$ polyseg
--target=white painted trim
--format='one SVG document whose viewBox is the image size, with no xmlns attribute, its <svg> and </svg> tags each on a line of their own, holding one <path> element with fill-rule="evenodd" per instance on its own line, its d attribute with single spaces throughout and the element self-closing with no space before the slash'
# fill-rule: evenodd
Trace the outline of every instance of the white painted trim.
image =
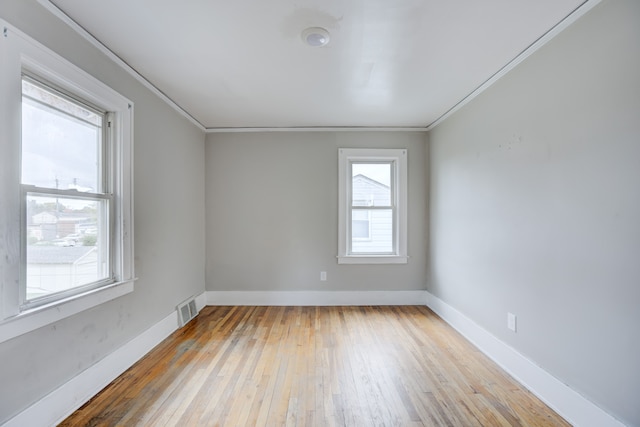
<svg viewBox="0 0 640 427">
<path fill-rule="evenodd" d="M 383 255 L 369 255 L 371 256 L 363 255 L 342 255 L 337 257 L 338 264 L 404 264 L 408 263 L 409 257 L 407 256 Z"/>
<path fill-rule="evenodd" d="M 338 127 L 223 127 L 206 127 L 193 116 L 126 62 L 59 8 L 49 0 L 37 0 L 43 7 L 62 21 L 133 77 L 177 112 L 201 130 L 207 133 L 239 133 L 262 132 L 319 132 L 342 131 L 391 131 L 414 132 L 427 132 L 426 128 L 421 126 L 413 127 L 360 127 L 356 126 Z"/>
<path fill-rule="evenodd" d="M 519 382 L 573 425 L 579 427 L 625 427 L 622 423 L 571 388 L 525 357 L 514 349 L 498 339 L 460 312 L 426 290 L 427 306 L 437 314 Z"/>
<path fill-rule="evenodd" d="M 134 291 L 134 281 L 113 284 L 71 297 L 67 300 L 61 301 L 56 301 L 48 305 L 25 311 L 18 315 L 0 322 L 0 343 L 42 327 L 49 324 L 60 320 L 127 294 Z"/>
<path fill-rule="evenodd" d="M 561 32 L 598 4 L 602 0 L 586 0 L 562 20 L 550 29 L 521 52 L 514 58 L 469 94 L 429 125 L 424 128 L 428 131 L 430 131 L 487 89 L 518 65 Z"/>
<path fill-rule="evenodd" d="M 228 127 L 222 128 L 212 127 L 206 128 L 206 133 L 241 133 L 264 132 L 348 132 L 371 131 L 379 131 L 392 132 L 396 131 L 405 132 L 427 132 L 427 128 L 419 126 L 415 127 L 377 127 L 355 126 L 333 127 L 325 127 L 320 126 L 316 127 Z"/>
<path fill-rule="evenodd" d="M 425 304 L 533 393 L 576 427 L 625 427 L 622 423 L 479 326 L 466 316 L 425 290 L 412 291 L 266 291 L 208 291 L 196 296 L 196 305 L 199 311 L 206 305 L 289 305 L 296 306 L 309 305 L 314 306 L 349 305 L 420 305 Z M 26 425 L 52 426 L 62 421 L 177 329 L 178 325 L 177 312 L 173 312 L 141 334 L 5 423 L 2 427 L 18 427 Z"/>
<path fill-rule="evenodd" d="M 343 306 L 384 305 L 426 305 L 426 291 L 422 290 L 414 291 L 206 291 L 206 297 L 207 305 L 214 306 L 233 305 L 244 306 L 248 305 L 265 306 Z"/>
<path fill-rule="evenodd" d="M 133 131 L 132 127 L 133 105 L 129 99 L 21 31 L 0 19 L 0 24 L 3 28 L 2 47 L 3 59 L 8 71 L 1 73 L 0 121 L 9 125 L 5 126 L 6 135 L 0 135 L 0 143 L 11 154 L 0 159 L 0 169 L 11 169 L 20 150 L 15 148 L 14 141 L 19 141 L 20 121 L 16 121 L 15 110 L 20 111 L 22 70 L 26 70 L 102 109 L 115 113 L 115 130 L 117 134 L 113 141 L 113 150 L 108 153 L 112 158 L 113 168 L 108 174 L 113 185 L 111 189 L 120 201 L 116 203 L 112 225 L 114 231 L 113 242 L 113 265 L 119 281 L 38 307 L 20 310 L 19 288 L 16 284 L 24 285 L 20 280 L 20 270 L 25 267 L 23 262 L 25 248 L 21 241 L 20 221 L 20 204 L 24 204 L 24 197 L 13 198 L 21 193 L 5 190 L 9 187 L 20 189 L 19 174 L 3 175 L 3 183 L 0 187 L 0 195 L 11 194 L 5 210 L 12 222 L 0 221 L 0 229 L 13 230 L 5 234 L 4 240 L 0 245 L 0 259 L 11 265 L 4 272 L 1 264 L 0 269 L 4 285 L 0 285 L 0 342 L 2 342 L 121 296 L 133 291 L 134 272 L 133 267 L 133 230 L 132 179 Z"/>
<path fill-rule="evenodd" d="M 207 304 L 207 293 L 203 291 L 200 295 L 196 296 L 195 301 L 198 312 L 200 312 Z"/>
<path fill-rule="evenodd" d="M 206 127 L 194 117 L 101 42 L 82 27 L 49 0 L 37 0 L 43 7 L 52 13 L 127 72 L 181 115 L 186 118 L 201 130 L 207 133 L 267 132 L 359 131 L 408 131 L 425 132 L 431 130 L 476 97 L 533 53 L 599 3 L 602 0 L 586 0 L 561 21 L 549 30 L 473 91 L 427 126 L 403 127 L 278 127 Z"/>
<path fill-rule="evenodd" d="M 54 4 L 48 0 L 37 0 L 42 6 L 62 21 L 115 63 L 132 76 L 139 82 L 166 103 L 177 112 L 188 120 L 202 131 L 205 131 L 205 127 L 196 119 L 184 109 L 132 67 L 123 60 L 100 41 L 92 35 Z"/>
<path fill-rule="evenodd" d="M 338 148 L 338 250 L 337 259 L 339 264 L 404 264 L 408 262 L 407 249 L 407 214 L 408 198 L 407 194 L 408 171 L 408 149 L 403 149 Z M 389 208 L 393 210 L 393 255 L 381 255 L 351 254 L 352 244 L 351 240 L 352 192 L 352 164 L 356 162 L 380 162 L 391 163 L 391 198 Z"/>
<path fill-rule="evenodd" d="M 178 328 L 178 319 L 176 311 L 172 311 L 169 315 L 106 357 L 76 376 L 5 423 L 2 427 L 43 426 L 55 426 L 84 404 L 111 382 L 144 356 Z M 205 292 L 196 297 L 196 305 L 199 312 L 204 305 Z"/>
</svg>

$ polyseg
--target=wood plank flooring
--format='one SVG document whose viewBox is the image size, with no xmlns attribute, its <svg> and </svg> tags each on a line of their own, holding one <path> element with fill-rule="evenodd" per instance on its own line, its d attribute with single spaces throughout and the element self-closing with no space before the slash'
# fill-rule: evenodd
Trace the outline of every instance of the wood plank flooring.
<svg viewBox="0 0 640 427">
<path fill-rule="evenodd" d="M 564 420 L 534 396 L 519 385 L 436 315 L 424 306 L 362 307 L 205 307 L 195 320 L 173 334 L 60 425 L 69 426 L 368 426 L 569 426 Z"/>
</svg>

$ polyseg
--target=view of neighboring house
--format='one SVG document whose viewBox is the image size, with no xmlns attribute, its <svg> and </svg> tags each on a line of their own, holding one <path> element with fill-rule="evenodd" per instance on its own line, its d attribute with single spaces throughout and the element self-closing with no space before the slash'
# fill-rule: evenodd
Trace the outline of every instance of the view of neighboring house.
<svg viewBox="0 0 640 427">
<path fill-rule="evenodd" d="M 391 203 L 391 194 L 390 187 L 362 174 L 358 174 L 353 177 L 352 184 L 352 245 L 351 252 L 356 253 L 387 253 L 392 251 L 393 243 L 392 217 L 393 213 L 392 209 L 370 209 L 376 207 L 388 207 Z"/>
<path fill-rule="evenodd" d="M 26 276 L 27 299 L 35 298 L 69 289 L 99 280 L 102 276 L 100 262 L 100 252 L 96 244 L 96 221 L 89 213 L 83 212 L 46 210 L 33 215 L 28 215 L 27 267 Z"/>
<path fill-rule="evenodd" d="M 98 280 L 98 264 L 97 247 L 93 246 L 62 247 L 56 246 L 47 246 L 27 245 L 27 289 L 28 297 L 31 298 L 65 290 L 69 288 Z"/>
<path fill-rule="evenodd" d="M 29 237 L 39 241 L 50 241 L 72 235 L 79 235 L 87 233 L 91 234 L 91 231 L 96 229 L 95 224 L 95 219 L 91 218 L 88 214 L 81 212 L 58 212 L 44 211 L 29 217 L 28 220 Z"/>
</svg>

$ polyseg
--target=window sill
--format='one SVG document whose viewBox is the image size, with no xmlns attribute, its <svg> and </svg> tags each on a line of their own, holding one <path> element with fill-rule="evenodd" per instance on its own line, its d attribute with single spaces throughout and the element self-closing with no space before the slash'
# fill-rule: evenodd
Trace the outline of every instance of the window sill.
<svg viewBox="0 0 640 427">
<path fill-rule="evenodd" d="M 338 264 L 404 264 L 408 263 L 409 256 L 385 255 L 379 255 L 363 256 L 357 255 L 359 256 L 337 256 Z"/>
<path fill-rule="evenodd" d="M 97 289 L 40 307 L 25 311 L 13 317 L 0 321 L 0 343 L 24 334 L 109 301 L 134 291 L 134 281 L 130 280 L 123 282 L 119 282 Z"/>
</svg>

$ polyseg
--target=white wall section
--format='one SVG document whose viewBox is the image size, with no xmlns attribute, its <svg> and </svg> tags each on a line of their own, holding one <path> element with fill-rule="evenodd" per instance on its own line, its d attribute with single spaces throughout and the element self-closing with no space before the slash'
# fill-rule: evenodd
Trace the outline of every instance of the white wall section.
<svg viewBox="0 0 640 427">
<path fill-rule="evenodd" d="M 604 1 L 430 133 L 430 254 L 429 291 L 564 383 L 628 425 L 640 425 L 640 370 L 637 365 L 640 358 L 640 285 L 640 140 L 637 133 L 640 107 L 640 3 L 632 0 Z M 507 329 L 507 312 L 517 315 L 517 334 Z"/>
<path fill-rule="evenodd" d="M 110 355 L 127 343 L 175 311 L 176 305 L 190 296 L 202 294 L 204 286 L 204 133 L 168 105 L 34 0 L 0 0 L 0 17 L 131 100 L 135 103 L 134 132 L 135 256 L 136 284 L 133 292 L 38 329 L 0 343 L 0 425 Z"/>
</svg>

